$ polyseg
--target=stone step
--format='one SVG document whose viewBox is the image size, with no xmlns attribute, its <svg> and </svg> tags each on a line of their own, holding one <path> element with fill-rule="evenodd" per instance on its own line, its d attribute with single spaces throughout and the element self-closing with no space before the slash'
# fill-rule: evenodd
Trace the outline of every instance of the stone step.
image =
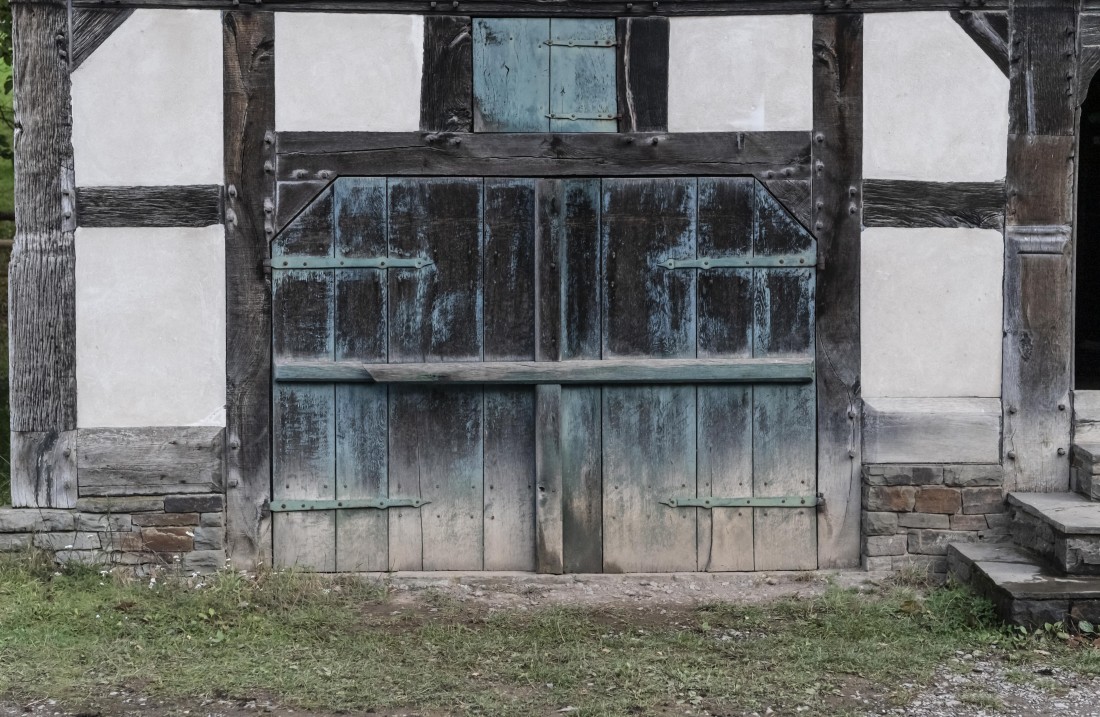
<svg viewBox="0 0 1100 717">
<path fill-rule="evenodd" d="M 1100 504 L 1075 493 L 1009 493 L 1007 500 L 1011 533 L 1016 544 L 1033 552 L 1050 562 L 1057 569 L 1069 575 L 1100 575 Z"/>
<path fill-rule="evenodd" d="M 948 546 L 948 573 L 992 602 L 1003 620 L 1033 628 L 1048 623 L 1086 620 L 1095 624 L 1100 622 L 1100 576 L 1065 576 L 1047 566 L 1041 557 L 1032 552 L 1008 543 L 954 543 Z"/>
<path fill-rule="evenodd" d="M 1100 443 L 1074 443 L 1072 450 L 1071 475 L 1071 487 L 1077 492 L 1094 501 L 1100 501 Z"/>
</svg>

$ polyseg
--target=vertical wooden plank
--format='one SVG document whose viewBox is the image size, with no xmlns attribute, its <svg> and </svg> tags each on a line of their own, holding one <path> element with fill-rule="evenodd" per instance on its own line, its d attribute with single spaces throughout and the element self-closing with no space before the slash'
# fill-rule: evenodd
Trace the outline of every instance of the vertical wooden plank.
<svg viewBox="0 0 1100 717">
<path fill-rule="evenodd" d="M 67 3 L 59 2 L 17 3 L 11 6 L 14 55 L 13 73 L 15 122 L 20 129 L 14 156 L 16 224 L 15 242 L 8 271 L 10 348 L 9 382 L 13 457 L 47 455 L 61 436 L 76 428 L 77 410 L 75 371 L 75 182 L 73 172 L 72 121 L 67 44 L 58 41 L 68 37 Z M 18 507 L 69 507 L 66 490 L 45 490 L 37 461 L 12 462 L 12 504 Z"/>
<path fill-rule="evenodd" d="M 392 257 L 427 257 L 434 263 L 422 269 L 389 269 L 389 361 L 479 361 L 483 356 L 483 287 L 484 245 L 482 235 L 483 189 L 481 180 L 450 178 L 389 180 L 389 242 Z M 483 392 L 480 388 L 390 389 L 390 465 L 389 490 L 391 497 L 420 497 L 431 503 L 421 508 L 389 509 L 391 566 L 399 570 L 442 570 L 481 569 L 483 563 L 484 461 Z"/>
<path fill-rule="evenodd" d="M 699 496 L 752 497 L 752 386 L 724 385 L 702 385 L 698 387 L 697 439 L 698 443 L 697 488 Z M 698 273 L 699 357 L 747 357 L 752 355 L 752 269 L 719 269 Z M 755 181 L 750 178 L 700 178 L 698 208 L 698 256 L 752 256 L 755 219 Z M 721 571 L 752 570 L 754 566 L 753 545 L 753 510 L 741 508 L 715 508 L 698 512 L 698 561 L 700 570 Z"/>
<path fill-rule="evenodd" d="M 696 509 L 669 508 L 658 501 L 696 496 L 696 390 L 689 386 L 604 387 L 602 414 L 604 571 L 611 572 L 696 570 L 697 566 Z M 657 263 L 668 258 L 695 257 L 696 180 L 695 179 L 609 179 L 602 182 L 601 249 L 606 281 L 603 356 L 696 356 L 696 272 L 663 269 Z"/>
<path fill-rule="evenodd" d="M 331 499 L 336 497 L 335 388 L 330 384 L 300 384 L 280 382 L 274 388 L 272 501 Z M 334 312 L 335 300 L 335 270 L 318 270 L 290 270 L 274 272 L 272 282 L 273 354 L 275 361 L 288 358 L 333 359 L 335 350 Z M 313 512 L 275 512 L 272 525 L 275 564 L 284 567 L 299 567 L 330 572 L 336 569 L 336 518 L 334 510 Z M 333 191 L 328 189 L 271 243 L 273 261 L 282 256 L 334 256 Z"/>
<path fill-rule="evenodd" d="M 395 386 L 390 389 L 389 493 L 391 497 L 420 497 L 429 502 L 421 508 L 392 508 L 388 511 L 390 522 L 389 561 L 392 570 L 481 570 L 483 566 L 483 475 L 483 394 L 480 388 L 447 388 L 423 389 Z"/>
<path fill-rule="evenodd" d="M 485 447 L 484 564 L 486 570 L 535 570 L 535 393 L 533 388 L 485 388 Z M 536 180 L 518 179 L 485 179 L 485 240 L 484 343 L 486 360 L 532 360 L 535 356 L 535 280 Z"/>
<path fill-rule="evenodd" d="M 595 386 L 571 386 L 562 388 L 561 437 L 563 549 L 565 572 L 594 573 L 603 570 L 602 493 L 602 388 Z M 600 247 L 600 180 L 564 180 L 562 184 L 563 212 L 560 243 L 560 288 L 563 318 L 561 329 L 562 359 L 599 359 L 601 355 L 601 317 L 602 275 Z"/>
<path fill-rule="evenodd" d="M 544 43 L 550 36 L 550 20 L 535 18 L 478 18 L 473 22 L 473 92 L 474 130 L 480 132 L 546 132 L 549 128 L 549 96 L 550 48 Z"/>
<path fill-rule="evenodd" d="M 812 146 L 814 172 L 811 181 L 814 235 L 817 239 L 820 270 L 817 279 L 817 333 L 816 366 L 818 445 L 818 490 L 826 498 L 826 508 L 818 516 L 818 563 L 821 568 L 856 567 L 860 560 L 860 359 L 859 310 L 862 156 L 863 43 L 861 14 L 814 15 L 813 24 L 814 140 Z"/>
<path fill-rule="evenodd" d="M 336 499 L 385 497 L 388 493 L 388 390 L 386 386 L 337 384 L 335 388 L 336 436 Z M 386 316 L 388 288 L 385 269 L 346 269 L 335 271 L 334 353 L 337 360 L 387 361 Z M 381 178 L 340 178 L 333 184 L 336 256 L 352 258 L 387 255 L 386 206 L 387 193 L 386 180 Z M 383 571 L 388 569 L 388 517 L 383 510 L 352 510 L 336 512 L 336 569 L 340 571 Z"/>
<path fill-rule="evenodd" d="M 617 18 L 617 78 L 619 132 L 658 132 L 668 130 L 669 19 L 661 17 Z"/>
<path fill-rule="evenodd" d="M 564 180 L 541 179 L 537 181 L 536 210 L 537 223 L 536 232 L 536 301 L 535 305 L 536 349 L 536 361 L 557 361 L 562 359 L 563 305 L 561 291 L 564 254 L 562 244 L 565 205 Z"/>
<path fill-rule="evenodd" d="M 226 217 L 227 449 L 227 551 L 235 567 L 251 570 L 261 564 L 271 564 L 272 545 L 266 505 L 272 491 L 271 434 L 271 314 L 270 291 L 260 265 L 268 256 L 268 241 L 274 236 L 273 216 L 266 211 L 265 203 L 274 201 L 274 14 L 269 12 L 225 12 L 223 16 Z"/>
<path fill-rule="evenodd" d="M 550 119 L 549 130 L 556 132 L 617 132 L 615 25 L 614 20 L 556 18 L 552 20 L 550 28 L 554 44 L 550 49 L 550 110 L 556 117 Z"/>
<path fill-rule="evenodd" d="M 422 77 L 420 129 L 427 131 L 472 132 L 472 80 L 473 76 L 471 38 L 471 17 L 429 15 L 424 18 L 424 56 Z"/>
<path fill-rule="evenodd" d="M 697 569 L 696 508 L 672 508 L 660 503 L 671 498 L 696 497 L 696 398 L 694 387 L 664 386 L 631 386 L 627 387 L 604 387 L 602 416 L 604 488 L 603 514 L 604 546 L 604 571 L 609 573 L 692 571 Z"/>
<path fill-rule="evenodd" d="M 559 574 L 563 571 L 561 431 L 561 399 L 562 389 L 560 385 L 545 384 L 536 386 L 536 442 L 535 446 L 537 491 L 536 496 L 536 570 L 541 573 Z"/>
<path fill-rule="evenodd" d="M 1077 0 L 1016 0 L 1011 4 L 1009 56 L 1010 97 L 1009 134 L 1056 135 L 1070 135 L 1074 133 Z"/>
</svg>

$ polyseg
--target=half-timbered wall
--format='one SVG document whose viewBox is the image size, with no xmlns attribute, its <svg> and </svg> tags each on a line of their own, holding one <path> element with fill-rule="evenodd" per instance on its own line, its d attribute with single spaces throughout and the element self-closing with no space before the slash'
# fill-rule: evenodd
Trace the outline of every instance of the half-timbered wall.
<svg viewBox="0 0 1100 717">
<path fill-rule="evenodd" d="M 226 545 L 243 566 L 271 559 L 271 277 L 263 269 L 273 239 L 340 176 L 589 177 L 751 175 L 812 235 L 817 245 L 816 356 L 818 489 L 826 499 L 816 521 L 818 566 L 892 566 L 913 559 L 941 569 L 946 541 L 999 535 L 1004 464 L 1012 466 L 1012 485 L 1058 485 L 1066 401 L 1058 414 L 1033 386 L 1062 339 L 1042 343 L 1064 299 L 1069 186 L 1047 180 L 1071 177 L 1072 108 L 1059 78 L 1077 59 L 1059 43 L 1075 9 L 1031 10 L 1031 1 L 896 1 L 752 3 L 577 4 L 465 3 L 325 3 L 341 12 L 280 0 L 242 9 L 240 3 L 154 2 L 205 9 L 152 9 L 145 2 L 16 1 L 17 87 L 27 118 L 23 156 L 57 145 L 49 177 L 16 163 L 23 185 L 47 188 L 25 198 L 13 269 L 13 505 L 58 510 L 46 532 L 82 526 L 99 538 L 62 542 L 124 554 L 201 552 L 195 566 L 220 565 Z M 584 119 L 594 134 L 568 134 L 577 118 L 537 117 L 538 131 L 507 129 L 516 119 L 504 95 L 499 116 L 479 116 L 474 103 L 509 85 L 485 86 L 475 50 L 488 28 L 514 27 L 538 33 L 583 17 L 604 18 L 606 86 L 614 56 L 616 116 Z M 1012 313 L 1033 283 L 1045 281 L 1040 267 L 1061 287 L 1029 315 Z M 31 358 L 36 345 L 57 353 L 49 371 L 37 371 Z M 59 285 L 60 307 L 35 313 L 50 302 L 30 288 Z M 29 522 L 0 512 L 0 533 Z M 89 517 L 117 513 L 107 532 Z"/>
</svg>

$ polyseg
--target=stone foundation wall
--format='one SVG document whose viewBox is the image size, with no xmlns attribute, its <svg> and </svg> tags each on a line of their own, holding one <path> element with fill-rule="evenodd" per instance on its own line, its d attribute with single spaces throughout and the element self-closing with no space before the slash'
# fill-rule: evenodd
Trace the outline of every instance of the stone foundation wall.
<svg viewBox="0 0 1100 717">
<path fill-rule="evenodd" d="M 870 570 L 896 570 L 910 566 L 926 567 L 931 574 L 945 578 L 947 570 L 947 544 L 954 542 L 996 541 L 1004 539 L 1009 531 L 1003 492 L 1003 471 L 1000 465 L 914 465 L 880 464 L 863 466 L 862 523 L 862 559 L 864 568 Z"/>
<path fill-rule="evenodd" d="M 0 552 L 16 552 L 37 549 L 52 553 L 58 563 L 74 561 L 107 567 L 128 566 L 140 573 L 157 566 L 177 567 L 186 572 L 211 572 L 224 566 L 226 560 L 224 494 L 214 493 L 157 496 L 95 497 L 78 499 L 74 510 L 29 508 L 0 508 Z"/>
</svg>

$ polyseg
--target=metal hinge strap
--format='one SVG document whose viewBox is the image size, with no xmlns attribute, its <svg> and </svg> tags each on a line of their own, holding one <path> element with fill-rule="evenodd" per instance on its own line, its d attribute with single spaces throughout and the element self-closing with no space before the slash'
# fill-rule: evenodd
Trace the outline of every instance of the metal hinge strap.
<svg viewBox="0 0 1100 717">
<path fill-rule="evenodd" d="M 407 507 L 418 508 L 431 502 L 418 498 L 370 498 L 366 499 L 318 500 L 286 500 L 270 501 L 269 508 L 271 512 L 287 512 L 358 509 L 370 509 L 385 510 L 391 508 L 402 508 Z"/>
<path fill-rule="evenodd" d="M 658 266 L 667 269 L 699 269 L 742 268 L 798 268 L 813 267 L 816 263 L 816 250 L 799 254 L 763 256 L 685 258 L 681 259 L 671 258 L 658 262 Z"/>
<path fill-rule="evenodd" d="M 824 504 L 823 496 L 819 494 L 815 496 L 795 496 L 773 497 L 741 498 L 706 497 L 692 498 L 671 498 L 659 502 L 670 507 L 694 507 L 706 509 L 728 507 L 781 508 L 801 508 L 816 507 Z"/>
<path fill-rule="evenodd" d="M 584 41 L 568 40 L 550 39 L 543 41 L 543 44 L 549 46 L 574 47 L 587 47 L 604 48 L 617 46 L 618 42 L 614 39 L 606 38 L 603 40 L 588 40 Z"/>
<path fill-rule="evenodd" d="M 621 115 L 611 113 L 591 115 L 563 114 L 550 113 L 545 116 L 555 120 L 577 121 L 588 120 L 617 120 Z"/>
<path fill-rule="evenodd" d="M 265 266 L 278 270 L 315 269 L 356 269 L 360 268 L 383 269 L 421 269 L 434 263 L 429 259 L 420 257 L 409 258 L 387 257 L 342 258 L 324 257 L 302 257 L 275 257 L 265 261 Z"/>
</svg>

